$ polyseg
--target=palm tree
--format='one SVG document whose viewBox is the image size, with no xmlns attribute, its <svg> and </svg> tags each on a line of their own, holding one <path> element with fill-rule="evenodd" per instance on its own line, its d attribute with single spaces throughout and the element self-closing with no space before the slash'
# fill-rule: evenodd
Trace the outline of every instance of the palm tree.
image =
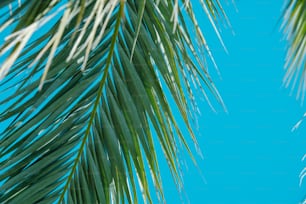
<svg viewBox="0 0 306 204">
<path fill-rule="evenodd" d="M 181 146 L 193 157 L 190 149 L 173 113 L 174 108 L 178 110 L 196 147 L 197 142 L 192 129 L 192 113 L 197 110 L 193 94 L 194 86 L 201 90 L 209 103 L 207 94 L 212 95 L 221 104 L 224 104 L 206 69 L 206 64 L 202 57 L 203 51 L 215 63 L 195 16 L 192 3 L 188 0 L 170 0 L 166 1 L 152 0 L 40 0 L 1 0 L 0 5 L 0 44 L 1 61 L 0 74 L 1 106 L 0 119 L 2 132 L 0 138 L 0 203 L 137 203 L 140 195 L 145 202 L 152 202 L 149 186 L 149 177 L 153 182 L 161 203 L 164 199 L 155 146 L 160 145 L 178 188 L 182 186 L 178 156 Z M 222 44 L 220 35 L 214 22 L 220 18 L 227 19 L 218 0 L 202 0 L 197 2 L 204 10 Z M 174 100 L 175 107 L 169 104 Z"/>
</svg>

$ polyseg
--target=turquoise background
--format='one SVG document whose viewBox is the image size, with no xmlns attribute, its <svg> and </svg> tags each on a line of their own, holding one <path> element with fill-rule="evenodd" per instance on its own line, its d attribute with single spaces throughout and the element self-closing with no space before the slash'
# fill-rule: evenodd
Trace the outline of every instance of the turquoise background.
<svg viewBox="0 0 306 204">
<path fill-rule="evenodd" d="M 292 128 L 302 116 L 305 110 L 299 101 L 295 99 L 296 91 L 290 97 L 290 90 L 282 87 L 282 80 L 285 72 L 284 65 L 287 44 L 280 29 L 282 12 L 286 1 L 276 0 L 262 0 L 242 1 L 236 0 L 237 13 L 232 3 L 223 5 L 231 22 L 235 35 L 232 35 L 231 30 L 221 26 L 223 39 L 230 54 L 226 54 L 215 36 L 212 28 L 205 19 L 204 14 L 199 8 L 196 14 L 204 17 L 200 24 L 203 29 L 221 72 L 222 80 L 215 74 L 214 80 L 225 102 L 229 113 L 224 113 L 220 107 L 216 115 L 204 102 L 200 103 L 202 114 L 199 118 L 199 142 L 204 156 L 203 160 L 198 157 L 199 166 L 206 181 L 201 180 L 201 175 L 187 158 L 188 170 L 183 167 L 185 193 L 189 197 L 182 196 L 185 203 L 200 204 L 285 204 L 298 203 L 303 199 L 306 192 L 305 184 L 299 187 L 299 174 L 306 164 L 300 161 L 306 152 L 305 146 L 306 142 L 305 135 L 306 127 L 303 123 L 297 131 L 291 132 Z M 162 172 L 167 203 L 181 203 L 180 197 L 176 190 L 164 162 Z M 210 71 L 214 73 L 211 65 Z"/>
</svg>

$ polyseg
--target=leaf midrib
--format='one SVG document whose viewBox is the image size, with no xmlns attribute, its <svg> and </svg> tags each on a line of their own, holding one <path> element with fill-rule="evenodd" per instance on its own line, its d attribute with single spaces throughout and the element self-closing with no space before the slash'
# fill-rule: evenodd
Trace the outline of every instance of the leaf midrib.
<svg viewBox="0 0 306 204">
<path fill-rule="evenodd" d="M 99 104 L 101 99 L 103 88 L 105 84 L 108 75 L 108 71 L 110 67 L 115 47 L 118 34 L 119 33 L 120 23 L 124 13 L 124 1 L 120 1 L 120 4 L 117 18 L 115 26 L 114 34 L 111 42 L 110 49 L 109 53 L 106 60 L 106 64 L 102 78 L 97 93 L 97 97 L 96 97 L 94 106 L 86 129 L 85 134 L 80 147 L 78 153 L 74 162 L 72 168 L 60 197 L 58 203 L 61 203 L 63 200 L 67 190 L 68 190 L 69 185 L 76 170 L 76 168 L 79 162 L 89 135 L 90 134 L 90 130 L 94 120 L 97 110 Z"/>
</svg>

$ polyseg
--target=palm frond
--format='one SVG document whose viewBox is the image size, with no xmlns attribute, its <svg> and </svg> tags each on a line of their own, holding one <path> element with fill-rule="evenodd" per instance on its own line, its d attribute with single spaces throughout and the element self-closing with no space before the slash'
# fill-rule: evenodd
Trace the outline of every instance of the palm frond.
<svg viewBox="0 0 306 204">
<path fill-rule="evenodd" d="M 209 92 L 222 104 L 222 100 L 199 56 L 199 50 L 203 48 L 211 56 L 208 46 L 193 11 L 191 2 L 187 0 L 158 1 L 152 0 L 135 1 L 131 0 L 73 0 L 46 0 L 42 1 L 26 0 L 5 0 L 0 2 L 0 36 L 5 38 L 0 50 L 1 62 L 0 79 L 0 123 L 4 125 L 0 138 L 0 203 L 111 203 L 137 203 L 139 198 L 138 191 L 142 193 L 144 202 L 152 202 L 149 186 L 151 177 L 161 203 L 164 199 L 155 146 L 160 144 L 178 189 L 182 185 L 178 159 L 179 149 L 178 142 L 182 143 L 193 159 L 191 151 L 173 113 L 173 108 L 169 101 L 172 98 L 196 146 L 197 142 L 191 126 L 190 117 L 196 108 L 193 97 L 191 81 L 205 93 Z M 210 1 L 201 1 L 204 10 L 214 25 L 214 19 L 225 14 L 218 0 Z M 165 93 L 170 92 L 171 97 Z"/>
<path fill-rule="evenodd" d="M 301 97 L 302 103 L 305 97 L 306 85 L 306 28 L 306 1 L 302 0 L 290 0 L 286 6 L 284 14 L 284 22 L 282 27 L 287 37 L 289 44 L 286 59 L 286 65 L 285 63 L 286 73 L 283 81 L 286 87 L 288 87 L 292 81 L 292 90 L 294 89 L 297 83 L 299 83 L 298 88 L 297 94 L 297 98 Z M 300 120 L 296 124 L 292 129 L 293 132 L 298 128 L 305 119 L 306 115 L 305 113 Z M 306 175 L 306 168 L 304 168 L 299 175 L 300 179 L 300 185 L 301 185 Z M 305 197 L 302 203 L 306 203 Z M 305 155 L 302 160 L 303 161 L 305 159 Z"/>
<path fill-rule="evenodd" d="M 290 0 L 287 5 L 285 9 L 284 20 L 282 27 L 286 35 L 289 42 L 289 46 L 286 58 L 286 62 L 285 67 L 287 70 L 284 79 L 284 83 L 287 88 L 292 81 L 292 88 L 294 88 L 297 82 L 299 83 L 298 88 L 297 97 L 303 100 L 305 96 L 306 86 L 306 62 L 305 64 L 306 54 L 306 1 L 302 0 Z"/>
</svg>

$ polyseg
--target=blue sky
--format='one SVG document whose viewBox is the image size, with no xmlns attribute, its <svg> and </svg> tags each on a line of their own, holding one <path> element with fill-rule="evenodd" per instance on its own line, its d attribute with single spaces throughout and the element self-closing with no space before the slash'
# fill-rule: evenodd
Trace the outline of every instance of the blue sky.
<svg viewBox="0 0 306 204">
<path fill-rule="evenodd" d="M 205 103 L 200 103 L 202 115 L 199 119 L 200 126 L 198 139 L 204 155 L 203 161 L 198 157 L 199 165 L 207 182 L 201 181 L 200 174 L 187 158 L 188 170 L 183 167 L 185 190 L 190 203 L 223 204 L 227 203 L 240 204 L 282 204 L 299 203 L 306 192 L 306 184 L 299 188 L 299 173 L 306 164 L 301 161 L 302 156 L 306 153 L 305 124 L 296 131 L 291 133 L 291 129 L 301 117 L 305 110 L 300 102 L 296 100 L 294 92 L 290 97 L 290 90 L 282 87 L 282 79 L 285 72 L 283 68 L 286 51 L 286 43 L 280 30 L 280 19 L 285 1 L 271 0 L 240 1 L 236 0 L 237 13 L 232 4 L 224 5 L 234 30 L 234 36 L 229 29 L 222 28 L 222 34 L 229 52 L 228 56 L 224 51 L 207 22 L 203 20 L 200 24 L 208 38 L 209 43 L 222 75 L 222 81 L 216 75 L 215 82 L 228 108 L 229 114 L 224 113 L 220 107 L 217 114 L 212 112 Z M 181 203 L 180 197 L 167 171 L 167 166 L 161 166 L 167 203 Z M 199 15 L 201 10 L 196 10 Z"/>
</svg>

